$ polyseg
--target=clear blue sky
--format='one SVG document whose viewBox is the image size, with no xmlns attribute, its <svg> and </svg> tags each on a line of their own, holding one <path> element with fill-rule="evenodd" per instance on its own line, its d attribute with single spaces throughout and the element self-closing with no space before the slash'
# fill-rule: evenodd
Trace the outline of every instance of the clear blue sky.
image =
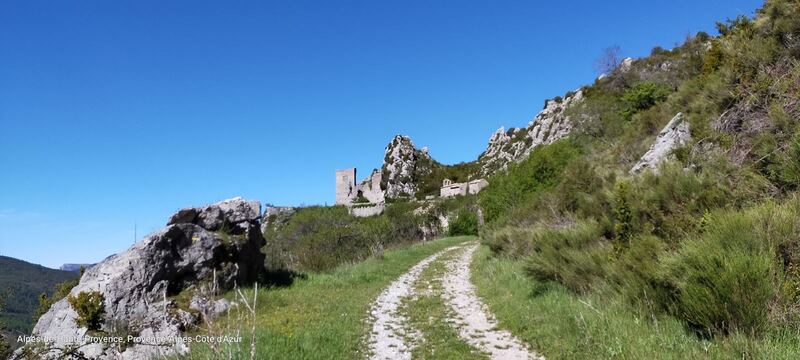
<svg viewBox="0 0 800 360">
<path fill-rule="evenodd" d="M 715 21 L 754 11 L 762 2 L 754 0 L 592 1 L 555 2 L 525 1 L 58 1 L 0 1 L 0 254 L 54 267 L 66 262 L 96 262 L 133 244 L 135 222 L 140 236 L 160 227 L 175 209 L 238 196 L 284 205 L 333 203 L 335 169 L 356 166 L 362 175 L 381 165 L 384 147 L 395 133 L 408 134 L 418 146 L 428 146 L 435 159 L 447 163 L 473 160 L 485 148 L 489 135 L 500 126 L 524 126 L 541 108 L 544 100 L 591 82 L 596 75 L 592 64 L 603 48 L 617 44 L 627 56 L 644 56 L 656 45 L 671 48 L 688 34 L 703 30 L 713 34 Z"/>
</svg>

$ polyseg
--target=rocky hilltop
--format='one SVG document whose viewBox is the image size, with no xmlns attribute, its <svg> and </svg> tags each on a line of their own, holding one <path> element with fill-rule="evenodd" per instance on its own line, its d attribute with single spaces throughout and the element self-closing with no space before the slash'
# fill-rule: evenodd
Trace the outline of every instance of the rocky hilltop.
<svg viewBox="0 0 800 360">
<path fill-rule="evenodd" d="M 261 207 L 259 202 L 234 198 L 206 206 L 179 210 L 169 220 L 164 228 L 146 237 L 126 251 L 110 257 L 85 271 L 79 283 L 70 293 L 73 297 L 82 292 L 100 292 L 105 298 L 104 332 L 111 335 L 134 334 L 142 338 L 171 339 L 177 341 L 165 343 L 156 343 L 150 340 L 128 344 L 124 348 L 88 341 L 86 328 L 79 327 L 75 321 L 76 313 L 66 299 L 59 300 L 39 320 L 32 333 L 47 342 L 17 352 L 18 358 L 59 358 L 66 353 L 93 359 L 143 359 L 184 353 L 189 349 L 177 336 L 200 323 L 206 318 L 215 316 L 229 307 L 225 300 L 216 301 L 205 296 L 213 287 L 221 291 L 256 281 L 264 266 L 264 256 L 260 249 L 266 244 L 260 229 Z M 179 295 L 191 299 L 188 304 L 179 304 L 173 297 Z"/>
<path fill-rule="evenodd" d="M 396 135 L 387 146 L 385 152 L 384 161 L 381 170 L 382 176 L 381 183 L 381 187 L 384 191 L 387 198 L 409 197 L 413 197 L 419 188 L 419 184 L 421 179 L 431 174 L 435 168 L 441 166 L 439 163 L 432 159 L 428 153 L 427 148 L 417 149 L 409 136 Z"/>
<path fill-rule="evenodd" d="M 504 169 L 512 162 L 521 160 L 527 157 L 531 150 L 537 146 L 549 144 L 568 136 L 573 127 L 573 121 L 568 111 L 573 105 L 580 102 L 583 97 L 582 90 L 567 94 L 563 99 L 559 97 L 546 101 L 544 109 L 535 116 L 525 128 L 511 128 L 506 131 L 504 127 L 499 128 L 490 138 L 486 151 L 479 157 L 478 161 L 481 165 L 481 174 L 487 176 Z"/>
</svg>

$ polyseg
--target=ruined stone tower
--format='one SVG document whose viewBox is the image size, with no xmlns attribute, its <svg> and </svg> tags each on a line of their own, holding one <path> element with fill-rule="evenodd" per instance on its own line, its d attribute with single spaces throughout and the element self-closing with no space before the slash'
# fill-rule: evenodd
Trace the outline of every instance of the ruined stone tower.
<svg viewBox="0 0 800 360">
<path fill-rule="evenodd" d="M 349 168 L 349 169 L 336 170 L 336 196 L 335 205 L 345 205 L 351 203 L 356 186 L 356 168 Z"/>
</svg>

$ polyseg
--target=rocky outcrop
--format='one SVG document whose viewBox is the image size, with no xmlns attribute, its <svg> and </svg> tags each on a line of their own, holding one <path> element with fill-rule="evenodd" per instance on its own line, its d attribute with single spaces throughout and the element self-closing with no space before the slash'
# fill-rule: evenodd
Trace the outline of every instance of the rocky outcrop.
<svg viewBox="0 0 800 360">
<path fill-rule="evenodd" d="M 658 135 L 655 141 L 647 152 L 630 171 L 632 173 L 638 173 L 646 169 L 652 169 L 656 171 L 657 167 L 670 156 L 675 149 L 687 145 L 691 140 L 690 124 L 684 120 L 684 115 L 678 112 L 662 130 Z"/>
<path fill-rule="evenodd" d="M 419 179 L 429 174 L 433 171 L 434 167 L 439 166 L 428 154 L 426 149 L 421 150 L 416 148 L 410 138 L 406 136 L 396 135 L 386 147 L 384 161 L 381 171 L 381 186 L 386 198 L 412 197 L 417 193 Z"/>
<path fill-rule="evenodd" d="M 497 171 L 506 169 L 510 163 L 526 158 L 535 147 L 552 143 L 568 136 L 574 125 L 571 118 L 567 112 L 569 108 L 583 99 L 583 92 L 579 90 L 562 99 L 558 98 L 547 101 L 543 110 L 530 122 L 526 128 L 511 128 L 507 132 L 503 126 L 491 136 L 486 151 L 477 159 L 481 164 L 481 175 L 487 176 Z"/>
<path fill-rule="evenodd" d="M 76 314 L 65 299 L 58 301 L 37 322 L 33 334 L 45 340 L 44 349 L 33 349 L 45 352 L 36 358 L 58 358 L 62 351 L 52 349 L 76 348 L 83 356 L 93 359 L 145 359 L 159 356 L 181 354 L 189 349 L 180 338 L 180 334 L 203 320 L 203 316 L 213 316 L 224 311 L 230 304 L 199 296 L 207 288 L 229 289 L 238 284 L 246 284 L 256 281 L 263 268 L 264 257 L 260 249 L 266 244 L 260 230 L 260 202 L 235 198 L 203 207 L 178 210 L 169 220 L 166 227 L 146 237 L 126 251 L 107 259 L 85 271 L 78 285 L 70 291 L 72 296 L 84 292 L 99 291 L 105 297 L 105 332 L 113 336 L 121 332 L 139 335 L 140 341 L 129 344 L 124 349 L 104 343 L 92 343 L 86 336 L 88 331 L 75 324 Z M 179 294 L 192 298 L 190 306 L 178 304 L 172 297 Z"/>
</svg>

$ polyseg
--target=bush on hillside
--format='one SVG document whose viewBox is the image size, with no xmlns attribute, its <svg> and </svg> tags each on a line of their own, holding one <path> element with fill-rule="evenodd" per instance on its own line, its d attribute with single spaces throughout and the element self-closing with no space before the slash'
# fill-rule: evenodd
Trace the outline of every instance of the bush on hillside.
<svg viewBox="0 0 800 360">
<path fill-rule="evenodd" d="M 528 274 L 538 281 L 556 281 L 576 292 L 582 293 L 590 290 L 592 286 L 603 282 L 607 275 L 608 263 L 611 256 L 610 248 L 602 237 L 602 231 L 596 222 L 585 222 L 565 229 L 540 228 L 534 229 L 528 233 L 531 250 L 526 267 Z"/>
<path fill-rule="evenodd" d="M 105 299 L 102 293 L 95 291 L 89 292 L 81 292 L 76 296 L 69 295 L 67 299 L 70 305 L 77 314 L 75 321 L 78 326 L 87 328 L 90 331 L 99 331 L 105 320 Z"/>
<path fill-rule="evenodd" d="M 623 252 L 618 253 L 610 271 L 609 280 L 614 290 L 630 303 L 651 312 L 662 312 L 668 309 L 664 305 L 670 303 L 673 290 L 668 282 L 664 281 L 661 270 L 660 258 L 664 254 L 665 248 L 664 244 L 658 237 L 650 235 L 639 235 L 630 239 L 629 245 Z"/>
<path fill-rule="evenodd" d="M 579 154 L 578 149 L 568 140 L 562 140 L 549 145 L 536 147 L 526 159 L 520 163 L 509 166 L 507 173 L 503 173 L 493 177 L 489 180 L 489 186 L 482 190 L 479 195 L 480 203 L 487 223 L 493 223 L 506 214 L 509 209 L 525 200 L 535 193 L 553 187 L 558 184 L 562 177 L 563 171 L 567 164 Z"/>
<path fill-rule="evenodd" d="M 688 171 L 678 164 L 666 163 L 660 167 L 658 174 L 647 171 L 630 184 L 629 194 L 626 196 L 631 213 L 630 225 L 626 229 L 628 238 L 636 233 L 651 233 L 670 242 L 674 242 L 681 237 L 694 232 L 700 218 L 706 210 L 719 208 L 734 203 L 736 199 L 726 185 L 731 179 L 710 171 Z"/>
<path fill-rule="evenodd" d="M 264 250 L 267 256 L 266 267 L 270 272 L 301 271 L 328 271 L 342 264 L 359 261 L 380 253 L 386 247 L 422 239 L 425 235 L 422 229 L 436 227 L 439 219 L 423 214 L 415 214 L 415 204 L 406 202 L 388 204 L 383 214 L 365 218 L 360 218 L 349 215 L 347 208 L 342 206 L 326 207 L 317 206 L 297 209 L 293 215 L 278 226 L 267 228 L 264 235 L 267 242 Z"/>
<path fill-rule="evenodd" d="M 494 255 L 500 255 L 518 259 L 530 255 L 532 248 L 532 242 L 534 229 L 526 227 L 516 227 L 507 226 L 482 233 L 482 243 L 488 246 Z"/>
<path fill-rule="evenodd" d="M 76 278 L 56 285 L 54 293 L 50 296 L 45 293 L 40 294 L 39 299 L 39 304 L 33 316 L 33 322 L 36 323 L 40 317 L 46 313 L 55 303 L 67 297 L 72 289 L 77 286 L 80 280 L 80 276 Z M 81 277 L 85 270 L 83 267 L 80 269 Z"/>
<path fill-rule="evenodd" d="M 453 236 L 469 235 L 478 236 L 478 218 L 474 211 L 465 208 L 458 212 L 456 217 L 449 224 L 449 235 Z"/>
<path fill-rule="evenodd" d="M 632 116 L 657 104 L 667 99 L 672 90 L 663 85 L 648 81 L 644 81 L 634 86 L 623 94 L 622 99 L 624 106 L 621 112 L 622 117 L 629 120 Z"/>
<path fill-rule="evenodd" d="M 800 214 L 800 206 L 794 198 L 788 205 L 779 206 L 769 203 L 744 212 L 719 212 L 711 215 L 703 234 L 685 241 L 684 246 L 666 262 L 666 271 L 670 281 L 678 291 L 674 313 L 696 329 L 707 334 L 724 334 L 735 332 L 754 334 L 760 333 L 770 328 L 770 319 L 781 319 L 784 308 L 779 304 L 791 304 L 794 299 L 787 298 L 787 294 L 780 291 L 786 284 L 796 280 L 791 274 L 791 268 L 800 261 L 800 256 L 794 255 L 787 256 L 781 249 L 798 248 L 800 244 L 800 224 L 796 221 Z"/>
</svg>

